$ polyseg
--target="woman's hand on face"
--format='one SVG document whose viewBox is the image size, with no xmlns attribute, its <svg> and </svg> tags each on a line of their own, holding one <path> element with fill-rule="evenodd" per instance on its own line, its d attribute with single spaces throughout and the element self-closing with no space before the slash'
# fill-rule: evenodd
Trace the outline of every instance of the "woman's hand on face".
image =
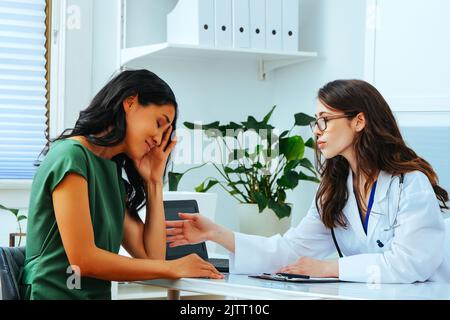
<svg viewBox="0 0 450 320">
<path fill-rule="evenodd" d="M 169 139 L 172 133 L 173 128 L 171 125 L 164 133 L 161 142 L 159 146 L 155 146 L 147 153 L 140 159 L 134 160 L 137 169 L 139 173 L 146 183 L 153 182 L 162 182 L 162 180 L 168 157 L 176 144 L 176 137 L 169 143 Z"/>
<path fill-rule="evenodd" d="M 199 257 L 197 254 L 191 254 L 184 257 L 174 260 L 167 261 L 170 265 L 170 275 L 172 278 L 193 277 L 206 277 L 214 279 L 223 279 L 223 276 L 213 265 Z"/>
<path fill-rule="evenodd" d="M 175 247 L 183 245 L 200 243 L 209 240 L 209 236 L 216 226 L 216 224 L 209 219 L 199 214 L 195 214 L 179 213 L 179 216 L 184 220 L 166 221 L 166 227 L 167 241 L 170 247 Z"/>
<path fill-rule="evenodd" d="M 297 274 L 306 275 L 313 277 L 339 277 L 338 264 L 338 260 L 319 260 L 308 257 L 301 257 L 294 263 L 279 269 L 277 272 L 293 274 Z"/>
</svg>

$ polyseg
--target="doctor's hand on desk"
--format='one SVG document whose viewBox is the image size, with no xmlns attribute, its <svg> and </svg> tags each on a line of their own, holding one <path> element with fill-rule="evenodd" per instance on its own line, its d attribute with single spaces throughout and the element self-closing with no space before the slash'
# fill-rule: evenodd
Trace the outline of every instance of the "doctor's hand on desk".
<svg viewBox="0 0 450 320">
<path fill-rule="evenodd" d="M 206 217 L 199 214 L 179 213 L 179 215 L 182 220 L 170 221 L 166 221 L 167 235 L 167 241 L 170 247 L 175 247 L 183 245 L 194 244 L 206 241 L 213 241 L 221 245 L 231 252 L 235 251 L 234 242 L 234 233 L 231 231 L 215 223 Z"/>
<path fill-rule="evenodd" d="M 308 275 L 312 277 L 322 277 L 339 278 L 339 265 L 337 259 L 329 260 L 319 260 L 308 257 L 301 257 L 295 262 L 289 265 L 279 269 L 277 272 L 284 273 L 297 274 Z"/>
</svg>

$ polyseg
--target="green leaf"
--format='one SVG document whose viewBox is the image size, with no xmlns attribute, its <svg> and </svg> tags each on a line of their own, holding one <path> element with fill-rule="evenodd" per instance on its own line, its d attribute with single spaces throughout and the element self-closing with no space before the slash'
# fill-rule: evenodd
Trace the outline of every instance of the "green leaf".
<svg viewBox="0 0 450 320">
<path fill-rule="evenodd" d="M 249 149 L 235 149 L 230 152 L 228 158 L 228 162 L 233 162 L 231 161 L 239 160 L 244 157 L 249 157 L 248 150 Z"/>
<path fill-rule="evenodd" d="M 169 191 L 177 191 L 178 189 L 178 185 L 183 175 L 184 174 L 173 172 L 168 172 Z"/>
<path fill-rule="evenodd" d="M 276 105 L 274 105 L 271 110 L 263 119 L 263 123 L 268 124 L 268 120 L 269 121 L 272 114 L 276 107 Z"/>
<path fill-rule="evenodd" d="M 239 124 L 234 122 L 230 122 L 229 124 L 221 126 L 219 126 L 220 131 L 221 131 L 223 136 L 226 137 L 230 137 L 237 138 L 240 131 L 244 131 L 244 127 L 243 126 Z"/>
<path fill-rule="evenodd" d="M 207 185 L 204 191 L 205 192 L 206 192 L 210 189 L 215 185 L 219 183 L 217 180 L 210 180 Z"/>
<path fill-rule="evenodd" d="M 185 122 L 183 123 L 186 128 L 193 130 L 204 130 L 215 129 L 219 130 L 220 121 L 216 121 L 211 123 L 203 125 L 199 124 L 195 124 L 190 122 Z"/>
<path fill-rule="evenodd" d="M 230 167 L 226 167 L 224 168 L 224 172 L 227 174 L 234 173 L 238 173 L 236 174 L 249 172 L 252 170 L 247 168 L 243 166 L 239 166 L 234 169 Z"/>
<path fill-rule="evenodd" d="M 313 138 L 309 138 L 305 143 L 305 146 L 313 149 L 315 148 L 315 143 Z"/>
<path fill-rule="evenodd" d="M 195 191 L 198 192 L 204 192 L 201 190 L 204 190 L 204 183 L 206 182 L 202 182 L 201 184 L 195 187 Z"/>
<path fill-rule="evenodd" d="M 273 210 L 279 219 L 281 219 L 285 217 L 289 217 L 291 213 L 291 207 L 284 203 L 280 203 L 273 201 L 275 200 L 270 199 L 268 205 L 269 208 Z"/>
<path fill-rule="evenodd" d="M 186 128 L 193 130 L 195 126 L 194 123 L 189 122 L 185 122 L 183 123 Z"/>
<path fill-rule="evenodd" d="M 195 188 L 195 191 L 198 192 L 204 193 L 208 191 L 210 189 L 215 185 L 219 182 L 218 181 L 214 179 L 210 179 L 210 180 L 206 186 L 205 188 L 205 182 L 210 178 L 207 178 L 207 179 L 200 184 L 200 185 Z"/>
<path fill-rule="evenodd" d="M 248 130 L 252 129 L 256 131 L 258 131 L 260 127 L 260 123 L 252 116 L 248 116 L 248 118 L 246 122 L 241 122 L 245 127 L 246 130 Z"/>
<path fill-rule="evenodd" d="M 299 174 L 299 180 L 311 181 L 313 182 L 320 183 L 320 179 L 319 179 L 316 177 L 312 176 L 308 176 L 301 172 Z"/>
<path fill-rule="evenodd" d="M 27 216 L 23 215 L 21 215 L 17 217 L 17 221 L 19 222 L 20 221 L 28 219 L 27 218 Z"/>
<path fill-rule="evenodd" d="M 279 137 L 280 139 L 287 135 L 289 132 L 289 130 L 284 130 L 286 131 L 283 131 Z"/>
<path fill-rule="evenodd" d="M 244 126 L 244 131 L 254 130 L 263 140 L 270 140 L 274 127 L 271 125 L 267 124 L 263 122 L 258 122 L 253 116 L 249 116 L 246 122 L 241 122 Z M 265 130 L 265 132 L 263 131 L 261 130 Z"/>
<path fill-rule="evenodd" d="M 257 169 L 261 169 L 264 168 L 263 164 L 259 162 L 255 162 L 257 163 L 253 164 L 253 167 Z"/>
<path fill-rule="evenodd" d="M 299 179 L 299 175 L 297 172 L 293 171 L 289 171 L 282 176 L 282 177 L 277 180 L 277 184 L 282 187 L 284 187 L 288 189 L 292 189 L 296 187 L 298 184 Z"/>
<path fill-rule="evenodd" d="M 284 203 L 286 199 L 286 192 L 282 189 L 278 189 L 277 192 L 277 202 L 282 203 Z"/>
<path fill-rule="evenodd" d="M 6 210 L 11 212 L 12 213 L 17 217 L 18 213 L 19 213 L 19 209 L 11 208 L 6 207 L 2 205 L 0 205 L 0 209 Z"/>
<path fill-rule="evenodd" d="M 259 211 L 260 212 L 261 212 L 267 207 L 269 200 L 269 199 L 260 192 L 255 192 L 254 195 L 256 201 L 258 205 Z"/>
<path fill-rule="evenodd" d="M 238 180 L 240 181 L 234 181 L 228 182 L 227 186 L 228 185 L 229 186 L 233 186 L 234 188 L 234 186 L 246 184 L 246 182 L 242 180 Z"/>
<path fill-rule="evenodd" d="M 299 160 L 299 164 L 303 167 L 307 169 L 313 173 L 315 176 L 316 174 L 315 168 L 314 166 L 310 161 L 310 160 L 306 158 L 302 158 L 304 159 Z"/>
<path fill-rule="evenodd" d="M 304 113 L 298 113 L 294 115 L 295 119 L 295 125 L 300 126 L 309 126 L 310 122 L 316 120 L 315 118 L 308 115 Z"/>
<path fill-rule="evenodd" d="M 292 170 L 300 164 L 300 160 L 290 160 L 292 161 L 288 161 L 284 168 L 284 173 L 286 173 Z"/>
<path fill-rule="evenodd" d="M 280 139 L 280 143 L 279 148 L 280 153 L 284 155 L 288 161 L 295 160 L 299 160 L 303 158 L 305 146 L 302 137 L 297 135 L 298 136 L 294 136 L 286 138 Z"/>
</svg>

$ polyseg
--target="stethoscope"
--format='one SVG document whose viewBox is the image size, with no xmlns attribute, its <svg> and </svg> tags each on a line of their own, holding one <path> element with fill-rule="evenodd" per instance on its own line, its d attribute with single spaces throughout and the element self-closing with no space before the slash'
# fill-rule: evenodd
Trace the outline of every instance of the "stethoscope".
<svg viewBox="0 0 450 320">
<path fill-rule="evenodd" d="M 396 213 L 394 219 L 391 224 L 391 222 L 390 222 L 388 227 L 383 229 L 383 231 L 387 232 L 388 231 L 393 230 L 399 226 L 397 219 L 398 213 L 400 209 L 400 204 L 402 192 L 403 191 L 404 177 L 405 176 L 402 172 L 399 177 L 399 188 L 398 193 Z M 331 228 L 331 232 L 333 241 L 338 253 L 340 258 L 344 257 L 337 242 L 335 235 L 334 228 Z M 392 177 L 389 185 L 387 193 L 388 193 L 388 210 L 387 215 L 389 219 L 390 215 L 390 193 L 389 191 L 396 176 Z M 379 247 L 381 248 L 385 245 L 379 240 L 375 241 Z M 382 213 L 378 213 L 373 211 L 370 213 L 374 214 L 385 215 Z"/>
</svg>

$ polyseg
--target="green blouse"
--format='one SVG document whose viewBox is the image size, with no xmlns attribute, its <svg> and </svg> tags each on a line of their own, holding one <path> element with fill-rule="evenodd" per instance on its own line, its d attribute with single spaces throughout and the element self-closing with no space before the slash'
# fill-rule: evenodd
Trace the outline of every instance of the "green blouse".
<svg viewBox="0 0 450 320">
<path fill-rule="evenodd" d="M 95 241 L 96 246 L 113 253 L 118 253 L 122 242 L 125 207 L 125 188 L 120 174 L 114 161 L 99 157 L 79 142 L 71 139 L 64 139 L 54 143 L 39 167 L 34 177 L 32 185 L 28 216 L 25 266 L 22 270 L 20 280 L 22 298 L 27 299 L 111 299 L 111 282 L 82 276 L 77 283 L 64 249 L 56 221 L 52 199 L 52 192 L 68 173 L 73 172 L 85 178 L 88 183 L 89 206 Z"/>
</svg>

